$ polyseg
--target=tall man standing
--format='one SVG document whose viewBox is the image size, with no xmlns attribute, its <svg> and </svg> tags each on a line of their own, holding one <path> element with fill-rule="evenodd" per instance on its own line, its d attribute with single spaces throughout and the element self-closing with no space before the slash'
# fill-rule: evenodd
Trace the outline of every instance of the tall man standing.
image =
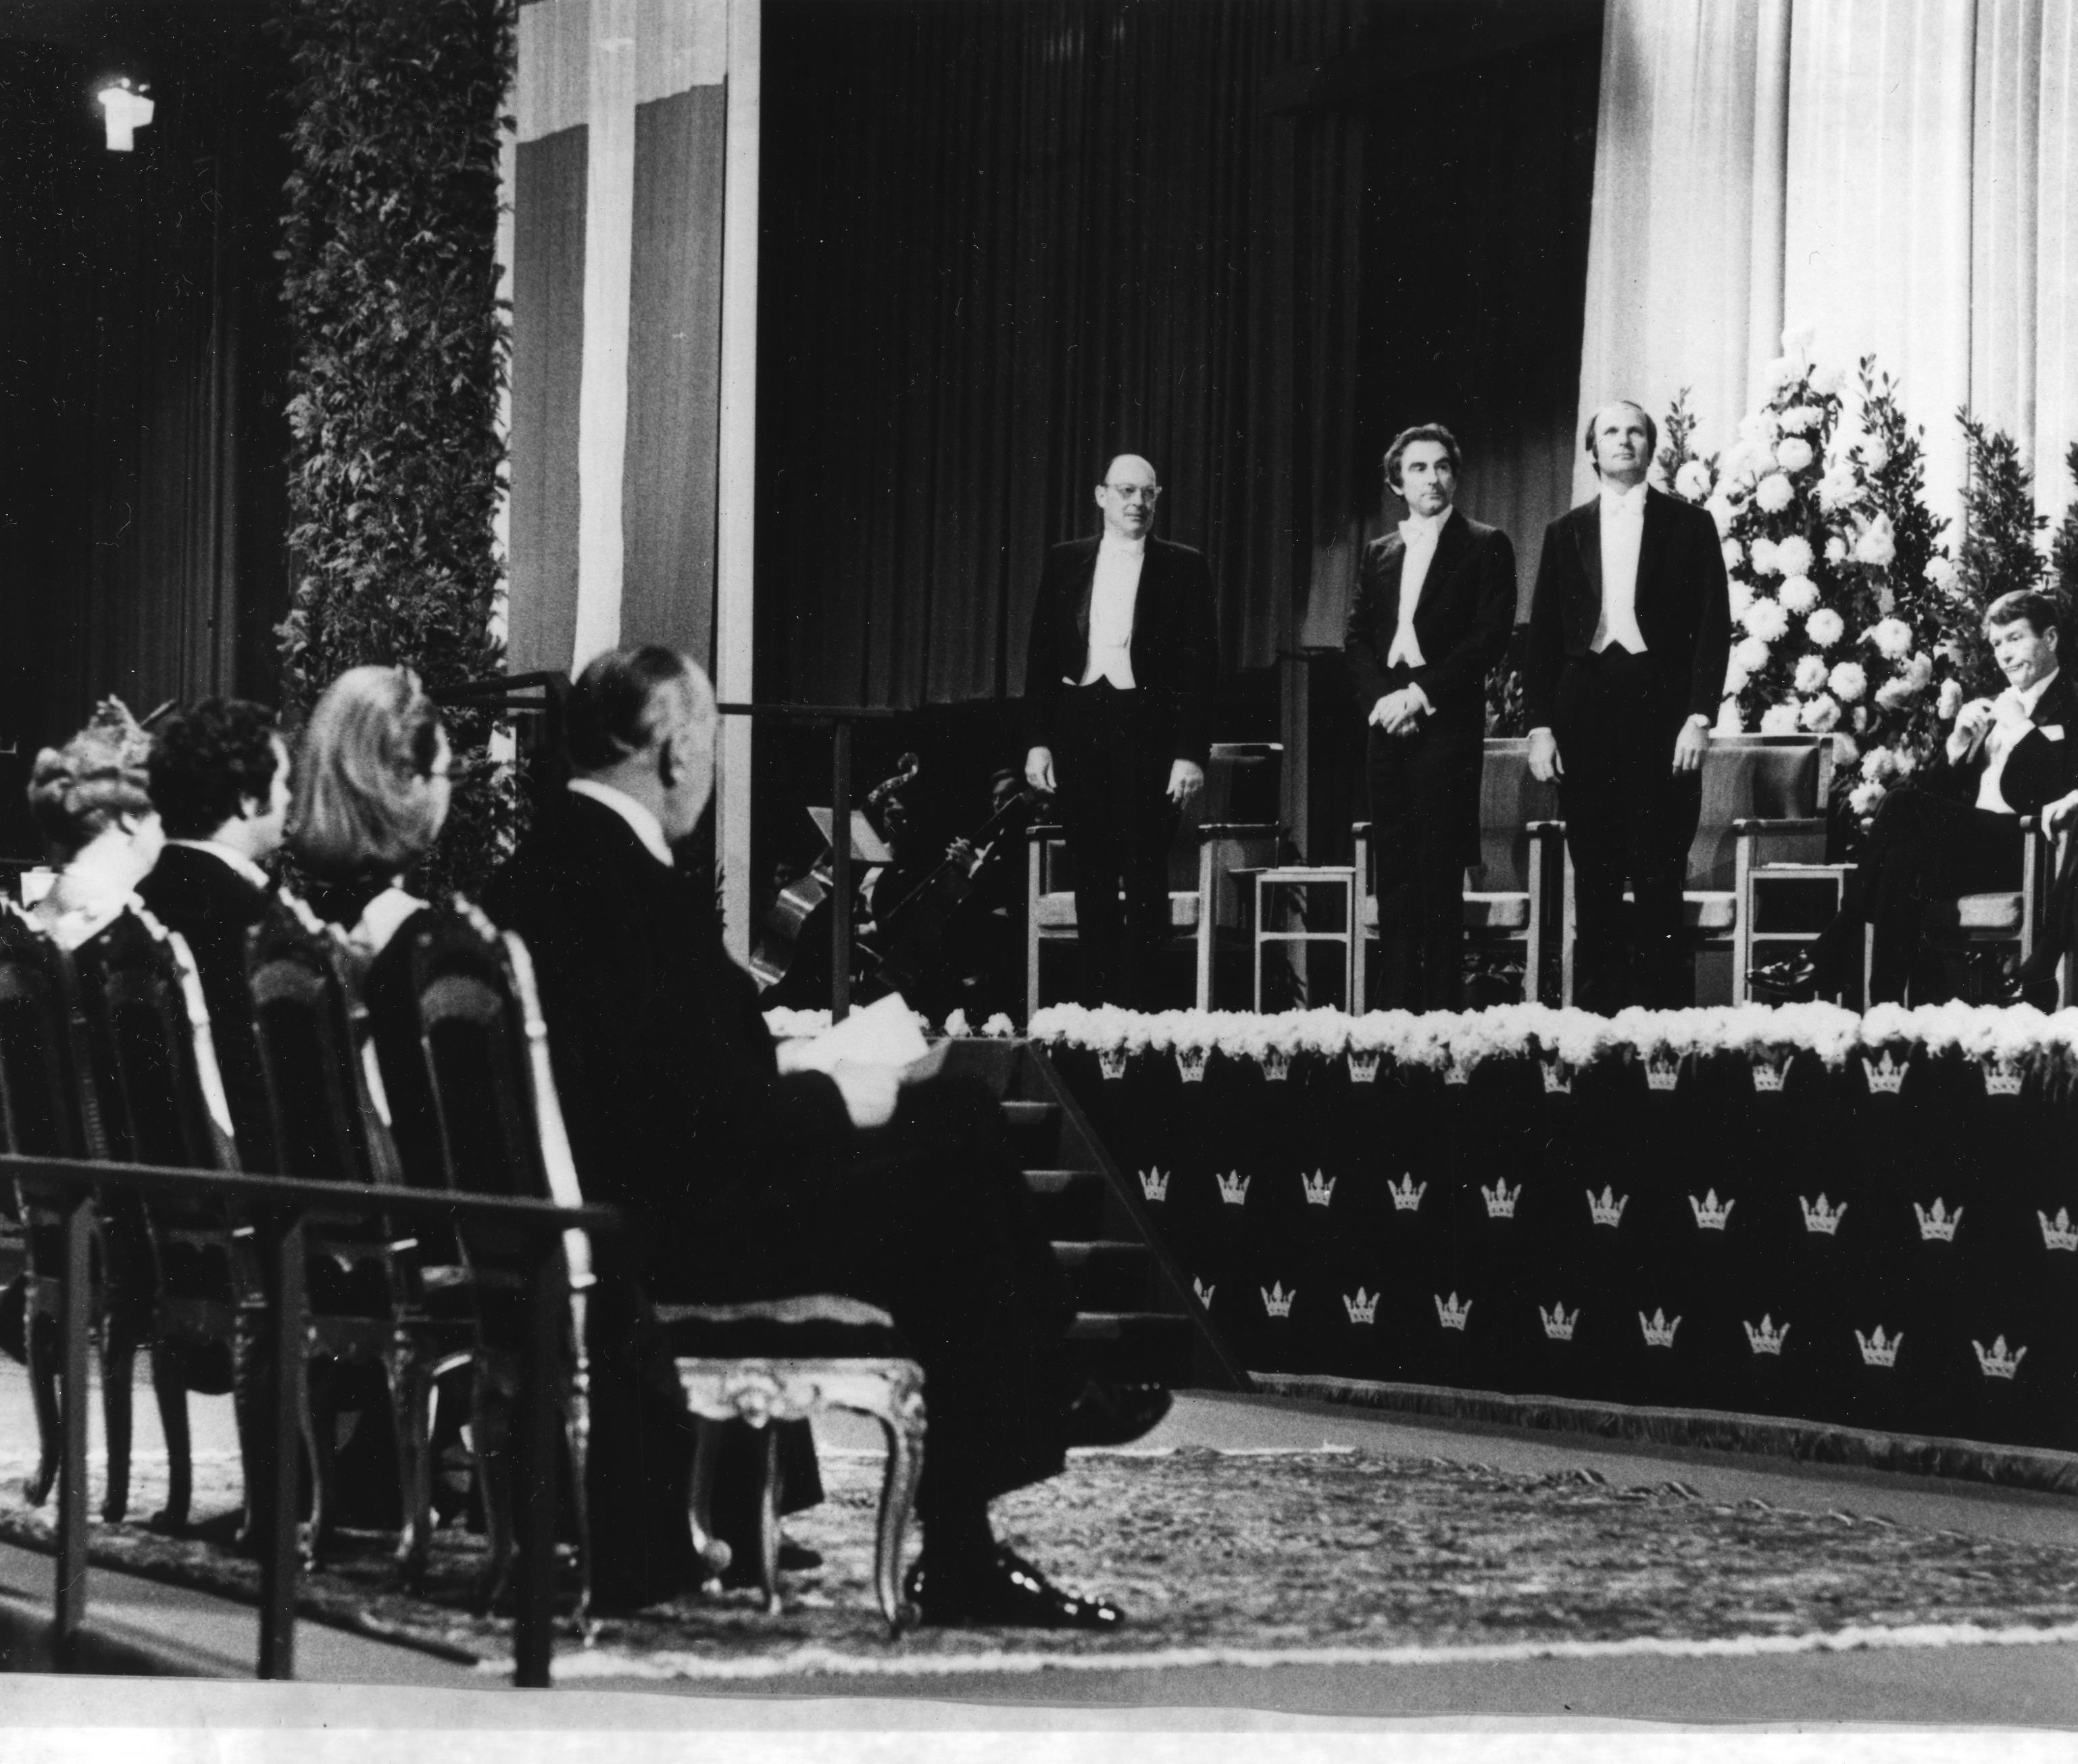
<svg viewBox="0 0 2078 1764">
<path fill-rule="evenodd" d="M 1384 456 L 1385 478 L 1408 505 L 1408 519 L 1366 548 L 1358 590 L 1347 622 L 1345 652 L 1359 705 L 1366 709 L 1381 964 L 1379 1004 L 1416 1011 L 1462 1008 L 1463 871 L 1477 857 L 1479 798 L 1483 749 L 1485 674 L 1506 650 L 1516 605 L 1516 559 L 1508 535 L 1453 511 L 1461 450 L 1448 428 L 1430 423 L 1403 431 Z"/>
<path fill-rule="evenodd" d="M 1060 794 L 1062 819 L 1074 866 L 1083 1003 L 1152 1007 L 1154 963 L 1169 932 L 1167 856 L 1180 808 L 1203 786 L 1217 646 L 1208 569 L 1200 552 L 1150 536 L 1160 490 L 1154 466 L 1137 455 L 1114 458 L 1094 493 L 1104 523 L 1101 536 L 1055 546 L 1048 555 L 1033 613 L 1024 698 L 1030 735 L 1025 778 L 1038 791 Z"/>
<path fill-rule="evenodd" d="M 1542 782 L 1558 781 L 1575 876 L 1577 1003 L 1605 1012 L 1635 1003 L 1668 1008 L 1686 1002 L 1680 941 L 1687 856 L 1700 816 L 1700 768 L 1723 689 L 1730 648 L 1729 598 L 1720 538 L 1708 512 L 1650 488 L 1645 481 L 1656 446 L 1656 426 L 1640 406 L 1625 400 L 1604 407 L 1590 419 L 1584 441 L 1601 482 L 1597 499 L 1569 511 L 1547 528 L 1531 609 L 1525 681 L 1531 771 Z M 1635 899 L 1634 918 L 1626 928 L 1622 893 L 1628 878 Z"/>
</svg>

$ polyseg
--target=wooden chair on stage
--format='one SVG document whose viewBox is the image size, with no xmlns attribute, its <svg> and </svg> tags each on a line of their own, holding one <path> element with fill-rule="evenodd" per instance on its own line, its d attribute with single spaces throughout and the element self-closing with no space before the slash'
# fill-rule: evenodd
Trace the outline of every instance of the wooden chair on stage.
<svg viewBox="0 0 2078 1764">
<path fill-rule="evenodd" d="M 2045 922 L 2051 886 L 2065 857 L 2070 832 L 2053 837 L 2044 831 L 2037 815 L 2025 815 L 2019 819 L 2022 834 L 2022 877 L 2019 890 L 1973 893 L 1951 901 L 1928 901 L 1922 924 L 1924 940 L 1938 948 L 1959 953 L 2004 947 L 2023 961 L 2034 956 Z M 2058 1001 L 2059 1007 L 2073 1003 L 2073 962 L 2068 953 L 2059 970 Z M 1864 974 L 1873 933 L 1864 933 Z"/>
<path fill-rule="evenodd" d="M 184 940 L 136 911 L 77 951 L 74 965 L 107 1154 L 120 1161 L 235 1173 L 240 1166 L 198 977 Z M 186 1395 L 232 1392 L 242 1343 L 257 1337 L 266 1307 L 250 1231 L 237 1207 L 218 1199 L 162 1197 L 137 1203 L 146 1232 L 156 1284 L 150 1332 L 153 1387 L 169 1457 L 169 1495 L 154 1525 L 177 1532 L 188 1522 L 193 1480 Z M 103 1391 L 110 1460 L 104 1517 L 121 1520 L 127 1508 L 131 1453 L 131 1357 L 103 1349 Z M 250 1520 L 252 1425 L 241 1399 L 237 1421 Z"/>
<path fill-rule="evenodd" d="M 699 1436 L 689 1495 L 695 1544 L 714 1572 L 728 1564 L 712 1534 L 711 1499 L 719 1427 L 734 1420 L 764 1429 L 767 1448 L 761 1492 L 761 1582 L 769 1610 L 779 1611 L 774 1421 L 800 1420 L 832 1407 L 868 1414 L 881 1422 L 889 1447 L 878 1524 L 874 1583 L 879 1605 L 894 1631 L 912 1620 L 900 1591 L 902 1548 L 922 1466 L 925 1418 L 922 1374 L 884 1312 L 838 1295 L 807 1295 L 732 1306 L 661 1305 L 657 1308 Z M 459 1189 L 577 1202 L 579 1182 L 564 1127 L 531 960 L 516 934 L 496 932 L 478 915 L 444 913 L 412 932 L 412 972 L 424 1057 L 436 1101 L 449 1180 Z M 503 1294 L 519 1291 L 511 1260 L 518 1248 L 471 1230 L 462 1237 L 478 1289 L 487 1376 L 479 1381 L 493 1407 L 478 1423 L 495 1562 L 510 1556 L 509 1505 L 501 1487 L 504 1425 L 495 1408 L 510 1397 L 514 1374 L 509 1349 L 517 1319 Z M 573 1300 L 565 1414 L 582 1536 L 586 1526 L 582 1495 L 586 1443 L 584 1293 L 591 1282 L 588 1247 L 580 1236 L 565 1243 Z"/>
<path fill-rule="evenodd" d="M 1241 888 L 1233 881 L 1233 872 L 1277 863 L 1284 828 L 1274 819 L 1283 747 L 1278 743 L 1222 743 L 1210 748 L 1204 787 L 1184 811 L 1179 834 L 1170 849 L 1170 928 L 1173 938 L 1190 940 L 1195 957 L 1195 1007 L 1211 1009 L 1214 953 L 1222 937 L 1237 940 L 1246 930 Z M 1040 1008 L 1042 947 L 1076 940 L 1077 924 L 1071 857 L 1060 824 L 1039 822 L 1027 829 L 1026 1021 Z"/>
<path fill-rule="evenodd" d="M 1557 789 L 1538 782 L 1529 773 L 1526 740 L 1492 737 L 1485 743 L 1479 808 L 1480 862 L 1467 874 L 1463 909 L 1467 943 L 1475 951 L 1520 952 L 1525 966 L 1524 999 L 1533 1003 L 1539 999 L 1546 957 L 1555 931 L 1550 905 L 1557 890 L 1563 823 L 1557 819 Z M 1360 1014 L 1367 1007 L 1367 953 L 1379 936 L 1379 909 L 1371 865 L 1372 823 L 1360 820 L 1353 826 L 1362 941 L 1354 964 L 1351 1011 Z"/>
</svg>

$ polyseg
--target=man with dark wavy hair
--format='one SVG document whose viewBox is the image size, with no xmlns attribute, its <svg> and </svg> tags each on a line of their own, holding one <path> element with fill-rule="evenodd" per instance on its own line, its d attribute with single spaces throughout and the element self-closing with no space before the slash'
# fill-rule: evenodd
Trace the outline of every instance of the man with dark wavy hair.
<svg viewBox="0 0 2078 1764">
<path fill-rule="evenodd" d="M 197 965 L 242 1163 L 250 1170 L 274 1168 L 273 1137 L 244 973 L 246 933 L 271 911 L 282 910 L 264 865 L 281 847 L 290 799 L 290 757 L 272 711 L 250 701 L 211 697 L 167 719 L 157 731 L 148 765 L 149 791 L 168 837 L 166 849 L 137 893 L 159 921 L 185 937 Z"/>
<path fill-rule="evenodd" d="M 1368 730 L 1367 761 L 1379 911 L 1381 1007 L 1420 1011 L 1463 1008 L 1463 867 L 1478 857 L 1478 808 L 1483 753 L 1486 673 L 1507 649 L 1517 598 L 1514 549 L 1508 535 L 1458 513 L 1454 505 L 1462 457 L 1457 440 L 1443 425 L 1427 423 L 1396 436 L 1383 460 L 1387 485 L 1406 502 L 1408 518 L 1366 548 L 1358 589 L 1348 619 L 1344 653 Z"/>
</svg>

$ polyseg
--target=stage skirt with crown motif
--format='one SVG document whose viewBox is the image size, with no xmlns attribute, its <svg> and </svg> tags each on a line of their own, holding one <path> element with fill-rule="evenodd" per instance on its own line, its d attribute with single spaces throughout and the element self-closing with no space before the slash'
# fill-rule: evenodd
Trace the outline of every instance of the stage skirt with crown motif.
<svg viewBox="0 0 2078 1764">
<path fill-rule="evenodd" d="M 2013 1062 L 1905 1040 L 1796 1052 L 1692 1051 L 1675 1060 L 1604 1039 L 1592 1057 L 1569 1067 L 1537 1046 L 1488 1047 L 1475 1062 L 1401 1061 L 1386 1049 L 1368 1079 L 1346 1053 L 1198 1048 L 1183 1059 L 1141 1032 L 1130 1050 L 1055 1036 L 1049 1052 L 1218 1328 L 1250 1369 L 1401 1385 L 1784 1417 L 1833 1426 L 2078 1452 L 2078 1107 L 2068 1051 L 2046 1039 Z"/>
</svg>

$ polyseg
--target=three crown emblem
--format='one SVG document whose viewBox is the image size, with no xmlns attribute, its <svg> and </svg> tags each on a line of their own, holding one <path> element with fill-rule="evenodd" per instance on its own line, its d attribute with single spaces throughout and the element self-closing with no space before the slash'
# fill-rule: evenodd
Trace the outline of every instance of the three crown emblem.
<svg viewBox="0 0 2078 1764">
<path fill-rule="evenodd" d="M 1545 1057 L 1541 1063 L 1543 1090 L 1546 1095 L 1571 1095 L 1573 1085 L 1573 1069 L 1554 1055 Z"/>
<path fill-rule="evenodd" d="M 1296 1294 L 1296 1288 L 1287 1293 L 1280 1281 L 1274 1283 L 1271 1289 L 1259 1289 L 1267 1316 L 1274 1319 L 1288 1319 Z"/>
<path fill-rule="evenodd" d="M 1683 1319 L 1678 1316 L 1670 1322 L 1665 1316 L 1663 1307 L 1658 1307 L 1652 1319 L 1648 1320 L 1641 1310 L 1638 1314 L 1646 1345 L 1671 1349 L 1674 1345 L 1675 1333 Z"/>
<path fill-rule="evenodd" d="M 1749 1320 L 1742 1323 L 1751 1352 L 1757 1355 L 1765 1353 L 1780 1357 L 1791 1325 L 1787 1322 L 1778 1327 L 1773 1324 L 1771 1315 L 1765 1315 L 1758 1327 Z"/>
<path fill-rule="evenodd" d="M 1519 1182 L 1512 1190 L 1508 1186 L 1504 1178 L 1498 1178 L 1491 1188 L 1481 1185 L 1479 1191 L 1488 1218 L 1511 1220 L 1514 1217 L 1517 1203 L 1521 1191 L 1522 1184 Z"/>
<path fill-rule="evenodd" d="M 1193 1048 L 1178 1047 L 1175 1050 L 1175 1057 L 1182 1082 L 1203 1082 L 1211 1049 L 1208 1047 L 1200 1046 Z"/>
<path fill-rule="evenodd" d="M 1911 1063 L 1909 1059 L 1901 1061 L 1896 1058 L 1892 1051 L 1887 1047 L 1878 1061 L 1863 1057 L 1862 1062 L 1869 1092 L 1872 1095 L 1896 1095 L 1901 1091 Z"/>
<path fill-rule="evenodd" d="M 1138 1176 L 1144 1198 L 1151 1203 L 1166 1202 L 1172 1172 L 1166 1172 L 1156 1168 L 1139 1172 Z"/>
<path fill-rule="evenodd" d="M 1593 1224 L 1615 1228 L 1620 1228 L 1621 1218 L 1628 1201 L 1628 1196 L 1615 1197 L 1612 1184 L 1605 1184 L 1604 1192 L 1598 1199 L 1590 1189 L 1586 1193 Z"/>
<path fill-rule="evenodd" d="M 1785 1055 L 1775 1061 L 1756 1057 L 1750 1068 L 1753 1087 L 1756 1092 L 1779 1093 L 1784 1090 L 1790 1064 L 1790 1057 Z"/>
<path fill-rule="evenodd" d="M 1987 1096 L 2017 1096 L 2021 1092 L 2025 1081 L 2025 1068 L 2020 1061 L 1994 1058 L 1982 1062 L 1981 1068 Z"/>
<path fill-rule="evenodd" d="M 1238 1206 L 1245 1204 L 1252 1176 L 1241 1174 L 1237 1171 L 1232 1171 L 1226 1175 L 1216 1177 L 1222 1201 L 1227 1204 Z"/>
<path fill-rule="evenodd" d="M 1366 1290 L 1361 1284 L 1354 1296 L 1343 1295 L 1342 1300 L 1351 1324 L 1372 1324 L 1375 1323 L 1376 1312 L 1381 1295 L 1367 1294 Z"/>
<path fill-rule="evenodd" d="M 1468 1084 L 1471 1070 L 1471 1063 L 1458 1059 L 1454 1056 L 1447 1060 L 1443 1069 L 1443 1079 L 1446 1085 L 1463 1086 Z"/>
<path fill-rule="evenodd" d="M 1201 1307 L 1209 1310 L 1212 1303 L 1216 1285 L 1207 1285 L 1200 1278 L 1194 1277 L 1192 1282 L 1193 1292 Z"/>
<path fill-rule="evenodd" d="M 1730 1197 L 1720 1203 L 1713 1187 L 1707 1191 L 1706 1197 L 1700 1200 L 1692 1195 L 1688 1197 L 1698 1228 L 1724 1231 L 1727 1228 L 1730 1215 L 1736 1202 Z"/>
<path fill-rule="evenodd" d="M 1301 1173 L 1302 1186 L 1307 1203 L 1325 1207 L 1330 1206 L 1332 1195 L 1337 1178 L 1328 1178 L 1318 1169 L 1309 1178 Z"/>
<path fill-rule="evenodd" d="M 1952 1242 L 1965 1209 L 1959 1205 L 1952 1215 L 1949 1213 L 1942 1198 L 1938 1196 L 1930 1210 L 1913 1203 L 1913 1210 L 1917 1219 L 1922 1241 Z"/>
<path fill-rule="evenodd" d="M 1678 1083 L 1680 1065 L 1678 1058 L 1661 1054 L 1648 1060 L 1645 1069 L 1649 1089 L 1653 1091 L 1665 1092 L 1675 1090 Z"/>
<path fill-rule="evenodd" d="M 1284 1082 L 1288 1077 L 1291 1055 L 1288 1049 L 1266 1048 L 1260 1052 L 1259 1059 L 1266 1081 Z"/>
<path fill-rule="evenodd" d="M 2078 1227 L 2073 1227 L 2068 1208 L 2060 1207 L 2053 1222 L 2045 1213 L 2038 1209 L 2038 1216 L 2046 1248 L 2050 1250 L 2078 1252 Z"/>
<path fill-rule="evenodd" d="M 1129 1049 L 1122 1046 L 1112 1046 L 1100 1049 L 1098 1054 L 1100 1072 L 1105 1080 L 1116 1080 L 1123 1078 L 1130 1057 Z"/>
<path fill-rule="evenodd" d="M 1387 1190 L 1392 1199 L 1395 1209 L 1400 1211 L 1418 1211 L 1429 1183 L 1425 1178 L 1417 1187 L 1410 1172 L 1404 1173 L 1401 1182 L 1396 1185 L 1388 1182 Z"/>
<path fill-rule="evenodd" d="M 1454 1289 L 1447 1302 L 1440 1295 L 1433 1295 L 1440 1326 L 1444 1328 L 1465 1332 L 1474 1300 L 1466 1299 L 1461 1303 Z"/>
<path fill-rule="evenodd" d="M 1544 1333 L 1548 1339 L 1563 1341 L 1571 1341 L 1581 1313 L 1577 1305 L 1569 1316 L 1561 1301 L 1554 1303 L 1549 1311 L 1539 1305 L 1538 1308 Z"/>
<path fill-rule="evenodd" d="M 1836 1206 L 1830 1205 L 1822 1191 L 1815 1203 L 1800 1195 L 1799 1199 L 1807 1232 L 1835 1236 L 1850 1203 L 1842 1203 Z"/>
<path fill-rule="evenodd" d="M 1880 1324 L 1871 1335 L 1865 1335 L 1859 1329 L 1854 1331 L 1864 1364 L 1888 1369 L 1894 1366 L 1903 1339 L 1903 1331 L 1892 1337 L 1887 1337 L 1884 1328 Z"/>
<path fill-rule="evenodd" d="M 1988 1350 L 1980 1343 L 1973 1340 L 1972 1344 L 1982 1374 L 1988 1378 L 1997 1378 L 2010 1381 L 2015 1378 L 2021 1363 L 2028 1350 L 2024 1345 L 2009 1352 L 2003 1334 L 1997 1337 L 1992 1349 Z"/>
<path fill-rule="evenodd" d="M 1350 1048 L 1346 1050 L 1347 1069 L 1352 1082 L 1367 1083 L 1375 1082 L 1380 1064 L 1382 1050 L 1378 1049 L 1361 1049 Z"/>
</svg>

